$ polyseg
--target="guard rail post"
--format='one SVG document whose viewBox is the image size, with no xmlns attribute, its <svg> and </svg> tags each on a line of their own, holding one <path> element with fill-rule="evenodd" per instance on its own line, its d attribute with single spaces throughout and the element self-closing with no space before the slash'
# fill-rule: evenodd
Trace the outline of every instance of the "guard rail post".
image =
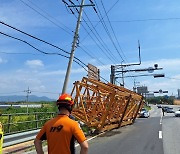
<svg viewBox="0 0 180 154">
<path fill-rule="evenodd" d="M 36 124 L 36 128 L 38 128 L 38 114 L 35 113 L 35 118 Z"/>
<path fill-rule="evenodd" d="M 10 113 L 8 116 L 8 133 L 10 133 L 10 127 L 11 119 L 12 115 Z"/>
</svg>

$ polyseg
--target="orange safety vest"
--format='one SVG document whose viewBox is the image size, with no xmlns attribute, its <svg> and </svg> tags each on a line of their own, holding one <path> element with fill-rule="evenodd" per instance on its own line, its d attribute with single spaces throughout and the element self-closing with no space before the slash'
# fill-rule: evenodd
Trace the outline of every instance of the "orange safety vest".
<svg viewBox="0 0 180 154">
<path fill-rule="evenodd" d="M 0 154 L 2 154 L 2 150 L 3 142 L 3 130 L 1 122 L 0 123 Z"/>
</svg>

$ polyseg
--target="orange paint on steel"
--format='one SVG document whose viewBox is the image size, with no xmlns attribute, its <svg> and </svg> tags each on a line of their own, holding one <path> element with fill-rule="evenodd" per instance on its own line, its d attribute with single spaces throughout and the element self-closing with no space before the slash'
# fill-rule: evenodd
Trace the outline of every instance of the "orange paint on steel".
<svg viewBox="0 0 180 154">
<path fill-rule="evenodd" d="M 95 80 L 84 77 L 81 81 L 76 81 L 72 90 L 71 94 L 74 99 L 75 103 L 74 108 L 72 112 L 72 115 L 76 117 L 78 119 L 84 122 L 88 127 L 92 127 L 96 129 L 96 130 L 100 132 L 108 130 L 129 124 L 132 124 L 137 116 L 138 113 L 143 103 L 143 96 L 140 95 L 132 91 L 125 88 L 108 83 L 108 84 Z"/>
</svg>

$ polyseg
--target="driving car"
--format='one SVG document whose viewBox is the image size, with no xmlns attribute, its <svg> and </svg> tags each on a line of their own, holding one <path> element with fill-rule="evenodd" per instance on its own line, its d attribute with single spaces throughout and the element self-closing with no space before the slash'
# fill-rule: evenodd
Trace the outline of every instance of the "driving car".
<svg viewBox="0 0 180 154">
<path fill-rule="evenodd" d="M 149 111 L 144 108 L 142 108 L 139 114 L 139 117 L 142 118 L 148 118 L 150 115 Z"/>
<path fill-rule="evenodd" d="M 164 112 L 169 113 L 174 113 L 173 108 L 166 108 L 166 111 Z"/>
<path fill-rule="evenodd" d="M 173 113 L 173 108 L 168 106 L 162 106 L 162 107 L 164 110 L 164 112 L 171 113 Z"/>
<path fill-rule="evenodd" d="M 180 117 L 180 109 L 174 113 L 176 117 Z"/>
<path fill-rule="evenodd" d="M 159 103 L 157 106 L 158 108 L 162 108 L 162 107 Z"/>
</svg>

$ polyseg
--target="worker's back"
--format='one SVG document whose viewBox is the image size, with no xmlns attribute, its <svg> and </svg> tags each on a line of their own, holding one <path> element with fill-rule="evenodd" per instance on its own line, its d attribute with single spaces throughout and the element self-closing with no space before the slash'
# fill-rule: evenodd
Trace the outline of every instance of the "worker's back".
<svg viewBox="0 0 180 154">
<path fill-rule="evenodd" d="M 51 120 L 47 122 L 46 122 L 44 126 L 40 132 L 37 136 L 38 139 L 47 139 L 48 145 L 48 153 L 51 154 L 67 154 L 74 153 L 74 145 L 73 147 L 74 141 L 74 137 L 79 141 L 77 142 L 82 142 L 86 139 L 84 135 L 81 131 L 83 130 L 79 129 L 79 126 L 77 122 L 71 119 L 66 115 L 58 115 L 58 116 Z"/>
</svg>

